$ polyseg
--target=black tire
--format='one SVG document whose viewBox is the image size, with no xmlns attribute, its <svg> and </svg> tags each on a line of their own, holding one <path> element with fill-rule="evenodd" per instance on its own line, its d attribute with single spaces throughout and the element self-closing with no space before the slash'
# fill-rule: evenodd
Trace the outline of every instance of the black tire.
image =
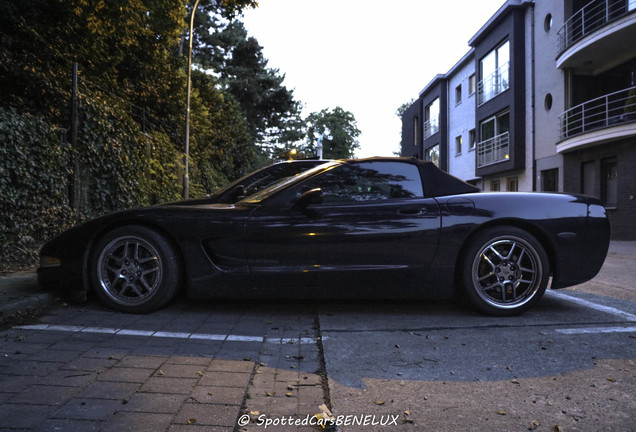
<svg viewBox="0 0 636 432">
<path fill-rule="evenodd" d="M 495 316 L 512 316 L 521 314 L 538 302 L 544 294 L 548 284 L 550 271 L 548 257 L 542 245 L 527 231 L 512 226 L 498 226 L 485 229 L 473 238 L 465 252 L 461 264 L 461 282 L 466 296 L 472 305 L 484 313 Z"/>
<path fill-rule="evenodd" d="M 112 309 L 129 313 L 147 313 L 163 307 L 174 298 L 181 285 L 181 272 L 178 258 L 172 246 L 163 236 L 148 228 L 141 226 L 124 226 L 110 231 L 95 244 L 90 263 L 90 274 L 92 285 L 99 298 Z"/>
</svg>

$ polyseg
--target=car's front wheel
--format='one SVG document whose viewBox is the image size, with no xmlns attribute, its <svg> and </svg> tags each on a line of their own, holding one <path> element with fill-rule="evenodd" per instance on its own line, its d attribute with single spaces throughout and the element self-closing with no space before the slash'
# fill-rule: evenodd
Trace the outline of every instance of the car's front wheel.
<svg viewBox="0 0 636 432">
<path fill-rule="evenodd" d="M 496 316 L 509 316 L 521 314 L 539 301 L 545 292 L 549 279 L 549 260 L 544 249 L 534 236 L 519 228 L 506 226 L 488 228 L 480 233 L 472 240 L 465 253 L 462 265 L 462 283 L 467 297 L 476 308 L 488 314 Z"/>
<path fill-rule="evenodd" d="M 110 231 L 96 243 L 90 266 L 92 283 L 98 297 L 111 308 L 119 311 L 131 313 L 147 313 L 164 306 L 174 298 L 180 286 L 181 281 L 179 263 L 173 247 L 163 236 L 148 228 L 141 226 L 125 226 Z"/>
</svg>

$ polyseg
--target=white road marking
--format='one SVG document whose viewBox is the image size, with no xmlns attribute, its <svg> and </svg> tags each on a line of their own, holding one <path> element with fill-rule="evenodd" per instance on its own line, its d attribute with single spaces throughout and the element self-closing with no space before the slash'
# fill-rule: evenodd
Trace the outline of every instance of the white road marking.
<svg viewBox="0 0 636 432">
<path fill-rule="evenodd" d="M 230 335 L 228 335 L 226 340 L 230 341 L 245 342 L 262 342 L 264 338 L 263 337 L 251 336 Z"/>
<path fill-rule="evenodd" d="M 237 342 L 263 342 L 283 344 L 312 344 L 317 342 L 312 338 L 269 338 L 258 336 L 234 335 L 208 334 L 193 333 L 140 330 L 94 327 L 39 324 L 35 325 L 16 326 L 17 329 L 43 331 L 55 331 L 80 333 L 93 333 L 147 337 L 153 337 L 200 340 L 224 341 Z M 328 339 L 324 335 L 321 339 Z"/>
<path fill-rule="evenodd" d="M 630 327 L 603 327 L 581 328 L 561 329 L 557 329 L 556 332 L 567 334 L 586 334 L 607 333 L 636 332 L 636 326 L 632 326 Z"/>
<path fill-rule="evenodd" d="M 578 304 L 592 309 L 613 315 L 625 320 L 629 321 L 636 322 L 636 315 L 611 307 L 606 306 L 586 300 L 575 297 L 559 292 L 551 291 L 547 291 L 546 294 L 547 295 Z"/>
</svg>

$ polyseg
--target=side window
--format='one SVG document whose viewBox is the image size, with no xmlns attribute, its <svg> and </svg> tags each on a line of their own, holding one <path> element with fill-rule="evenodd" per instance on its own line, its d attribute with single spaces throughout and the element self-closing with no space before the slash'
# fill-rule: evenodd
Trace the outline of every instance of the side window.
<svg viewBox="0 0 636 432">
<path fill-rule="evenodd" d="M 252 177 L 244 184 L 245 188 L 245 195 L 248 196 L 254 194 L 263 189 L 283 179 L 294 176 L 310 168 L 311 165 L 303 163 L 284 163 L 277 165 L 275 165 Z"/>
<path fill-rule="evenodd" d="M 323 203 L 363 202 L 368 201 L 378 201 L 390 199 L 423 197 L 422 181 L 418 167 L 409 163 L 382 161 L 367 162 L 345 165 L 332 170 L 312 180 L 303 190 L 315 188 L 321 188 L 323 192 Z"/>
</svg>

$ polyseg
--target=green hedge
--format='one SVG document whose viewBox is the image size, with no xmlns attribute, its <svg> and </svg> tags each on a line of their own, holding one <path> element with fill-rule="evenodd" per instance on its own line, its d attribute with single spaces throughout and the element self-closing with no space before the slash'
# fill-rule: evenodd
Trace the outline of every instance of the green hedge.
<svg viewBox="0 0 636 432">
<path fill-rule="evenodd" d="M 84 219 L 122 209 L 179 199 L 181 193 L 179 160 L 180 154 L 165 133 L 156 131 L 148 133 L 141 132 L 139 125 L 122 110 L 97 97 L 81 99 L 80 119 L 76 146 L 64 142 L 68 132 L 45 120 L 13 109 L 0 108 L 0 272 L 36 265 L 39 247 L 54 235 Z M 196 182 L 191 189 L 192 197 L 204 193 Z"/>
<path fill-rule="evenodd" d="M 71 173 L 69 169 L 70 149 L 61 145 L 57 129 L 42 119 L 0 107 L 0 271 L 34 263 L 37 258 L 37 248 L 43 240 L 50 237 L 65 227 L 76 217 L 68 204 L 68 180 Z"/>
</svg>

